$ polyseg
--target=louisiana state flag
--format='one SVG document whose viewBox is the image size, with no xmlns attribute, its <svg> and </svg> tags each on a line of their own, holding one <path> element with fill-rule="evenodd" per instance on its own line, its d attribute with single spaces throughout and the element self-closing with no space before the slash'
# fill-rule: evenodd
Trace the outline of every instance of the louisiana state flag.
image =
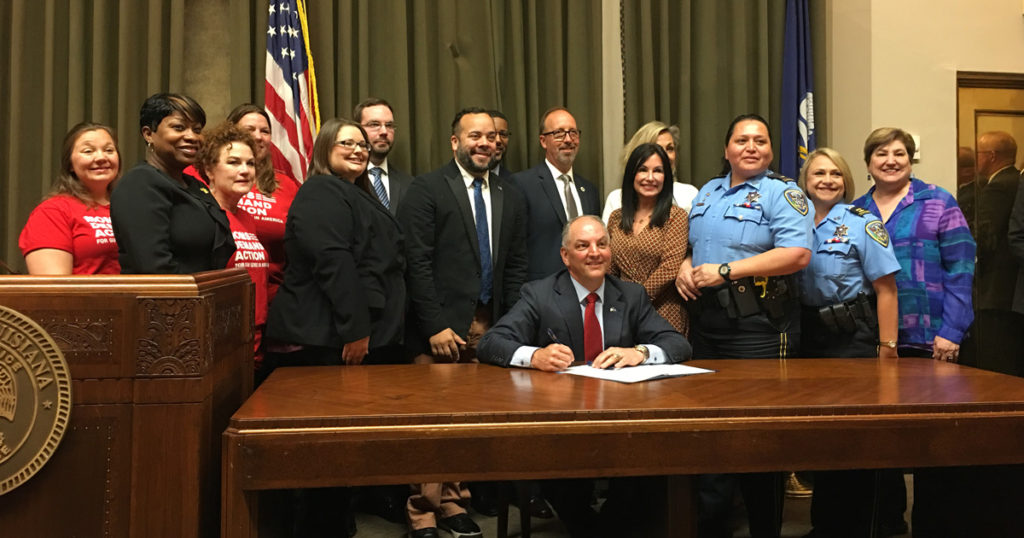
<svg viewBox="0 0 1024 538">
<path fill-rule="evenodd" d="M 813 94 L 813 74 L 810 31 L 808 12 L 808 0 L 787 0 L 784 42 L 781 119 L 781 141 L 779 145 L 779 171 L 785 176 L 796 179 L 800 169 L 806 159 L 808 153 L 816 148 L 815 136 Z"/>
</svg>

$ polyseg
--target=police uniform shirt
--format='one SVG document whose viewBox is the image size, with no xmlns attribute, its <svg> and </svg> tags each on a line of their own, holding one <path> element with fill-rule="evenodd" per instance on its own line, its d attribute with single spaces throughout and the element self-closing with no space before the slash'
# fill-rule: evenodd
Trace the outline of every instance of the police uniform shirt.
<svg viewBox="0 0 1024 538">
<path fill-rule="evenodd" d="M 808 216 L 808 204 L 803 192 L 794 184 L 778 178 L 773 173 L 768 172 L 730 188 L 731 174 L 710 180 L 699 192 L 691 210 L 689 239 L 693 249 L 692 264 L 696 266 L 706 263 L 721 264 L 743 259 L 780 247 L 797 247 L 810 249 L 812 220 Z"/>
<path fill-rule="evenodd" d="M 871 296 L 874 292 L 872 282 L 884 276 L 898 272 L 900 267 L 883 224 L 873 213 L 838 202 L 814 229 L 812 256 L 810 263 L 800 274 L 802 296 L 801 300 L 804 304 L 817 307 L 854 300 L 861 291 Z"/>
</svg>

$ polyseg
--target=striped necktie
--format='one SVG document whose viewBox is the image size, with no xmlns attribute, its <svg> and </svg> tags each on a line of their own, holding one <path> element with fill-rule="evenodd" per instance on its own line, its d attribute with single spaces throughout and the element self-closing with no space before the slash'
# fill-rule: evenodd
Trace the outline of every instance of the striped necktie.
<svg viewBox="0 0 1024 538">
<path fill-rule="evenodd" d="M 386 208 L 390 209 L 390 201 L 386 190 L 381 179 L 382 169 L 379 167 L 374 167 L 369 170 L 369 173 L 373 180 L 373 187 L 376 194 L 380 201 Z"/>
</svg>

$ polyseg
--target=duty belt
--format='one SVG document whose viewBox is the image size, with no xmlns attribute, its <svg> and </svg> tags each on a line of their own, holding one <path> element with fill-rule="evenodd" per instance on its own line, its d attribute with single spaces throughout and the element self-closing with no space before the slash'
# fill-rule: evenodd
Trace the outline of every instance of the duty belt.
<svg viewBox="0 0 1024 538">
<path fill-rule="evenodd" d="M 846 334 L 856 331 L 856 320 L 864 321 L 871 329 L 877 328 L 877 319 L 873 305 L 875 301 L 874 297 L 861 292 L 855 299 L 845 302 L 817 308 L 817 315 L 823 325 L 833 333 Z"/>
<path fill-rule="evenodd" d="M 736 319 L 762 313 L 773 319 L 781 318 L 786 314 L 787 304 L 797 298 L 797 289 L 790 275 L 774 277 L 747 277 L 736 279 L 706 292 L 701 295 L 699 303 L 702 310 L 724 309 L 729 318 Z"/>
</svg>

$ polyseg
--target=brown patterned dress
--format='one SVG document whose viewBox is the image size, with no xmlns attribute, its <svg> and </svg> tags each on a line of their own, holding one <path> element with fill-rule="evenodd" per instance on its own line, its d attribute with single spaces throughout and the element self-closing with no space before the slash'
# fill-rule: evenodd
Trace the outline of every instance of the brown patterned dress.
<svg viewBox="0 0 1024 538">
<path fill-rule="evenodd" d="M 608 224 L 612 251 L 611 274 L 625 280 L 643 285 L 655 308 L 677 331 L 688 337 L 689 321 L 682 299 L 675 287 L 675 279 L 687 252 L 689 229 L 687 211 L 673 205 L 669 218 L 663 227 L 647 227 L 637 235 L 620 229 L 622 214 L 619 208 L 611 213 Z"/>
</svg>

